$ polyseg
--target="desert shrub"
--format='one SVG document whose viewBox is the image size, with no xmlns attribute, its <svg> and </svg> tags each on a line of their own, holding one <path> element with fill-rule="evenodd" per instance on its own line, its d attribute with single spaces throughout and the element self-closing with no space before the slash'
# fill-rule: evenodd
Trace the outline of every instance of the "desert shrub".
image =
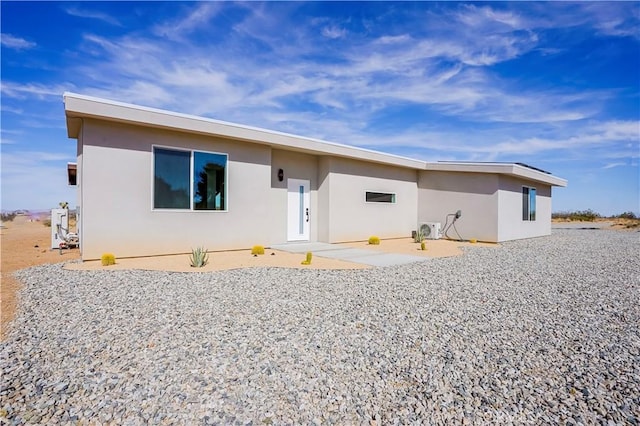
<svg viewBox="0 0 640 426">
<path fill-rule="evenodd" d="M 414 235 L 414 242 L 417 243 L 421 243 L 425 240 L 425 236 L 422 227 L 419 226 Z"/>
<path fill-rule="evenodd" d="M 628 211 L 615 216 L 615 218 L 625 219 L 629 219 L 633 220 L 634 219 L 638 219 L 638 218 L 633 212 L 629 211 Z"/>
<path fill-rule="evenodd" d="M 307 252 L 306 254 L 306 258 L 305 260 L 301 262 L 301 264 L 306 265 L 310 265 L 312 260 L 312 254 L 311 252 Z"/>
<path fill-rule="evenodd" d="M 422 251 L 425 251 L 426 249 L 426 243 L 423 241 L 420 242 L 421 247 L 420 245 Z"/>
<path fill-rule="evenodd" d="M 206 248 L 202 247 L 198 247 L 194 249 L 193 248 L 190 258 L 191 263 L 191 267 L 203 267 L 208 264 L 208 260 L 209 256 Z"/>
<path fill-rule="evenodd" d="M 0 218 L 2 222 L 10 222 L 14 220 L 16 216 L 16 213 L 14 212 L 10 212 L 12 213 L 2 213 L 0 214 Z"/>
<path fill-rule="evenodd" d="M 595 212 L 590 209 L 586 209 L 588 210 L 576 211 L 556 212 L 552 214 L 552 218 L 557 219 L 567 219 L 571 221 L 587 221 L 591 222 L 596 219 L 601 217 L 601 215 Z"/>
<path fill-rule="evenodd" d="M 102 266 L 108 266 L 113 265 L 116 263 L 114 254 L 110 253 L 104 253 L 101 257 L 101 262 Z"/>
<path fill-rule="evenodd" d="M 47 227 L 51 227 L 51 219 L 49 218 L 42 220 L 43 225 Z"/>
<path fill-rule="evenodd" d="M 376 236 L 371 236 L 370 238 L 369 236 L 368 243 L 370 245 L 379 245 L 380 243 L 380 238 Z"/>
<path fill-rule="evenodd" d="M 264 247 L 260 245 L 256 245 L 252 247 L 251 254 L 254 255 L 264 255 L 265 251 Z"/>
</svg>

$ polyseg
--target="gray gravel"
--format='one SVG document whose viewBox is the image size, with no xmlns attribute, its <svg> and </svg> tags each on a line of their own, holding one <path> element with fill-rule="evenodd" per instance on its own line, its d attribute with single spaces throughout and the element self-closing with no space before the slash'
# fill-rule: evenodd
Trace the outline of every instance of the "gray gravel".
<svg viewBox="0 0 640 426">
<path fill-rule="evenodd" d="M 402 266 L 355 271 L 257 269 L 198 274 L 127 271 L 85 272 L 61 270 L 61 265 L 40 266 L 17 273 L 25 284 L 15 325 L 0 351 L 0 424 L 42 423 L 177 424 L 561 424 L 640 424 L 640 233 L 602 230 L 555 230 L 551 237 L 506 243 L 500 248 L 469 248 L 464 256 Z"/>
</svg>

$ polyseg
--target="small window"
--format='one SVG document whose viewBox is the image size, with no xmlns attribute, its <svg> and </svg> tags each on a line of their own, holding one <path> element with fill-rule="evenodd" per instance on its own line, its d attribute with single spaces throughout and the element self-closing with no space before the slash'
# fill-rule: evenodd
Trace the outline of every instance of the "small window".
<svg viewBox="0 0 640 426">
<path fill-rule="evenodd" d="M 213 210 L 226 210 L 226 173 L 227 155 L 195 151 L 187 151 L 159 148 L 154 148 L 154 199 L 153 208 L 158 209 Z"/>
<path fill-rule="evenodd" d="M 536 221 L 536 189 L 531 187 L 522 187 L 522 219 L 525 221 Z"/>
<path fill-rule="evenodd" d="M 367 191 L 365 197 L 366 202 L 383 203 L 396 203 L 395 194 L 391 193 L 373 192 Z"/>
</svg>

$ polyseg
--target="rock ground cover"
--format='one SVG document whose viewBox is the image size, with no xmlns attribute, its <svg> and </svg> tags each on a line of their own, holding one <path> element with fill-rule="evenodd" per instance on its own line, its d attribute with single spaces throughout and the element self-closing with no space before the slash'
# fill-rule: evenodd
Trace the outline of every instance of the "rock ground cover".
<svg viewBox="0 0 640 426">
<path fill-rule="evenodd" d="M 465 255 L 398 267 L 334 271 L 261 268 L 197 274 L 144 271 L 69 271 L 56 264 L 35 267 L 17 273 L 24 286 L 15 325 L 0 350 L 0 418 L 10 424 L 84 422 L 140 424 L 392 424 L 396 423 L 637 424 L 640 420 L 640 243 L 637 233 L 602 230 L 555 230 L 553 236 L 507 243 L 499 250 L 467 248 Z"/>
</svg>

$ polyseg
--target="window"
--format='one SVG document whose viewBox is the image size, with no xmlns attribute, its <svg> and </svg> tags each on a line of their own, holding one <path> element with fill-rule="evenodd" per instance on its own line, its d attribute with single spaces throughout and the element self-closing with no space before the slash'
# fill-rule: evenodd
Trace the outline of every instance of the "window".
<svg viewBox="0 0 640 426">
<path fill-rule="evenodd" d="M 536 217 L 536 189 L 531 187 L 522 187 L 522 200 L 523 204 L 522 213 L 522 219 L 525 221 L 535 221 Z"/>
<path fill-rule="evenodd" d="M 389 193 L 373 192 L 367 191 L 365 194 L 365 202 L 386 203 L 394 203 L 396 202 L 395 198 L 395 194 Z"/>
<path fill-rule="evenodd" d="M 153 208 L 158 209 L 213 210 L 226 210 L 226 173 L 227 155 L 195 151 L 186 151 L 161 148 L 154 148 L 154 197 Z"/>
</svg>

